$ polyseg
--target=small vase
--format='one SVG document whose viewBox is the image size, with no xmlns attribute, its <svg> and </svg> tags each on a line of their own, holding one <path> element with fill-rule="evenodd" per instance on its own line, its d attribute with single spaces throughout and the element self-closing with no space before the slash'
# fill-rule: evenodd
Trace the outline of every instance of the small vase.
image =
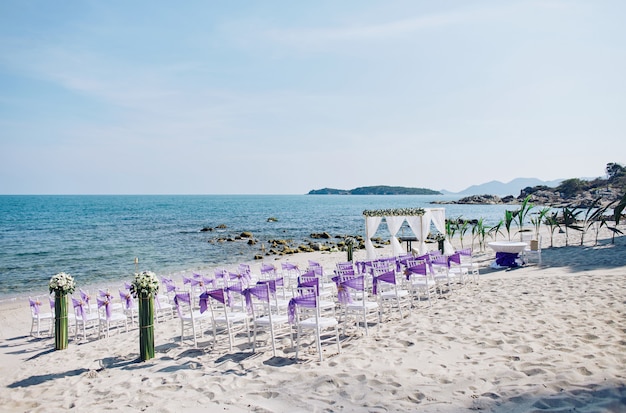
<svg viewBox="0 0 626 413">
<path fill-rule="evenodd" d="M 146 361 L 153 358 L 155 353 L 154 342 L 154 298 L 152 294 L 142 295 L 139 297 L 138 308 L 139 315 L 140 345 L 140 355 L 141 361 Z"/>
<path fill-rule="evenodd" d="M 438 248 L 439 250 L 443 255 L 444 251 L 444 240 L 439 240 L 437 241 L 438 243 Z"/>
<path fill-rule="evenodd" d="M 68 344 L 68 326 L 67 303 L 67 294 L 62 292 L 55 292 L 55 350 L 63 350 L 67 348 Z"/>
</svg>

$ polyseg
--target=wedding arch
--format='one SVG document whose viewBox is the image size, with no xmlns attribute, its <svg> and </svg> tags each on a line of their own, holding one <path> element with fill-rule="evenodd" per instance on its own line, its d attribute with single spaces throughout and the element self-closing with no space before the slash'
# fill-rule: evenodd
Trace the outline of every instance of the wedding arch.
<svg viewBox="0 0 626 413">
<path fill-rule="evenodd" d="M 396 209 L 366 210 L 362 212 L 365 217 L 365 245 L 368 259 L 372 259 L 376 258 L 375 249 L 373 245 L 372 240 L 381 223 L 384 218 L 391 237 L 390 241 L 393 255 L 400 255 L 402 252 L 402 248 L 396 235 L 406 220 L 418 242 L 418 251 L 421 255 L 427 252 L 426 239 L 430 231 L 431 222 L 440 233 L 445 234 L 445 208 L 404 208 Z M 444 253 L 451 253 L 453 248 L 447 238 L 444 242 Z"/>
</svg>

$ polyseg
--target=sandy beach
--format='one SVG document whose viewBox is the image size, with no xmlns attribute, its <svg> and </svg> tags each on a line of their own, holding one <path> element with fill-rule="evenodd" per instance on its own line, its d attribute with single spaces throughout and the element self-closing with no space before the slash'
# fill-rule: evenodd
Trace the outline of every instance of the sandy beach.
<svg viewBox="0 0 626 413">
<path fill-rule="evenodd" d="M 424 300 L 402 318 L 396 316 L 370 328 L 368 337 L 361 329 L 350 328 L 341 337 L 341 354 L 335 346 L 324 346 L 324 361 L 318 362 L 315 346 L 305 346 L 297 362 L 288 337 L 279 340 L 276 358 L 272 356 L 271 346 L 263 345 L 254 354 L 244 335 L 237 336 L 234 351 L 229 351 L 223 335 L 213 349 L 211 333 L 207 331 L 195 349 L 190 339 L 180 344 L 180 323 L 176 318 L 155 325 L 156 358 L 139 363 L 138 330 L 113 331 L 108 338 L 75 341 L 71 333 L 68 350 L 54 351 L 54 338 L 44 333 L 42 338 L 31 337 L 28 302 L 4 301 L 0 308 L 0 406 L 6 412 L 109 411 L 191 412 L 200 411 L 250 412 L 459 412 L 470 411 L 503 412 L 625 412 L 626 404 L 626 237 L 620 236 L 612 244 L 609 233 L 603 232 L 597 246 L 591 238 L 581 247 L 575 237 L 564 247 L 564 234 L 556 234 L 553 248 L 546 233 L 543 240 L 542 263 L 506 270 L 495 270 L 489 267 L 495 253 L 488 248 L 475 256 L 481 271 L 479 283 L 469 283 L 435 300 L 430 308 Z M 293 255 L 270 261 L 278 267 L 285 259 L 305 267 L 308 259 L 320 261 L 328 271 L 346 258 L 344 252 Z M 355 260 L 363 259 L 365 251 L 356 251 Z M 260 262 L 252 262 L 253 269 L 258 269 Z"/>
</svg>

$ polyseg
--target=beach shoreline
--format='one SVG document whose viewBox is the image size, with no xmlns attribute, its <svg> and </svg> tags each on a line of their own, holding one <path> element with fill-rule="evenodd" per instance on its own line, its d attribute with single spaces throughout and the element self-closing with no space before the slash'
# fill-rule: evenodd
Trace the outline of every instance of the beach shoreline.
<svg viewBox="0 0 626 413">
<path fill-rule="evenodd" d="M 155 327 L 157 358 L 144 363 L 138 362 L 138 336 L 136 328 L 100 339 L 71 340 L 67 351 L 53 351 L 53 337 L 36 338 L 29 336 L 30 318 L 27 301 L 0 302 L 2 350 L 0 354 L 0 404 L 9 412 L 83 411 L 88 410 L 190 412 L 217 409 L 230 412 L 334 411 L 405 411 L 438 412 L 480 411 L 493 412 L 562 411 L 617 412 L 626 408 L 626 287 L 626 237 L 616 237 L 613 245 L 608 232 L 603 232 L 599 245 L 564 245 L 561 238 L 553 249 L 544 235 L 541 266 L 534 264 L 507 270 L 489 268 L 495 254 L 489 249 L 474 256 L 481 267 L 480 281 L 456 289 L 434 302 L 431 308 L 423 300 L 404 318 L 395 317 L 371 328 L 369 336 L 354 328 L 341 337 L 342 349 L 340 355 L 332 345 L 324 348 L 324 361 L 318 362 L 314 347 L 307 345 L 296 363 L 288 337 L 279 340 L 276 358 L 265 343 L 253 354 L 245 337 L 238 337 L 232 353 L 222 339 L 213 349 L 210 332 L 201 339 L 196 350 L 188 340 L 180 345 L 180 323 L 175 319 L 159 323 Z M 298 254 L 271 261 L 278 267 L 285 259 L 305 267 L 308 259 L 320 261 L 327 269 L 346 258 L 344 252 Z M 358 250 L 354 260 L 364 259 L 365 251 Z"/>
</svg>

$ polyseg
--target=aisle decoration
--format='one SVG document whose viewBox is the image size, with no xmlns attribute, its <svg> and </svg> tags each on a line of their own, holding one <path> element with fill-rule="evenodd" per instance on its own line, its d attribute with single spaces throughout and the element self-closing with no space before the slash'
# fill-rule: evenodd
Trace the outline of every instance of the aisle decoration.
<svg viewBox="0 0 626 413">
<path fill-rule="evenodd" d="M 67 348 L 68 344 L 68 294 L 72 294 L 75 290 L 76 287 L 74 279 L 71 275 L 62 272 L 53 276 L 49 282 L 49 292 L 54 294 L 55 298 L 54 302 L 55 308 L 55 350 L 63 350 Z"/>
<path fill-rule="evenodd" d="M 159 282 L 156 276 L 153 272 L 146 271 L 136 274 L 131 286 L 130 291 L 134 298 L 138 298 L 139 325 L 140 335 L 140 355 L 141 361 L 146 361 L 153 358 L 155 353 L 154 344 L 154 299 L 159 290 Z"/>
<path fill-rule="evenodd" d="M 353 259 L 353 251 L 355 247 L 358 247 L 358 242 L 356 238 L 352 237 L 346 237 L 344 242 L 346 247 L 347 257 L 347 261 L 352 263 Z"/>
</svg>

